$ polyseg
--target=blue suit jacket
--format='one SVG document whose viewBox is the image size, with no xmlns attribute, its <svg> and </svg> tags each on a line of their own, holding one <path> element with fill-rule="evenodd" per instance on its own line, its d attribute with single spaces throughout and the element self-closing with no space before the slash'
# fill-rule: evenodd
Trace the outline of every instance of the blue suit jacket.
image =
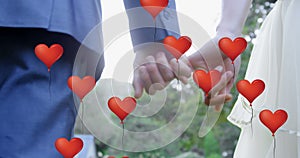
<svg viewBox="0 0 300 158">
<path fill-rule="evenodd" d="M 51 31 L 65 33 L 74 37 L 80 42 L 84 39 L 91 29 L 101 22 L 101 7 L 100 0 L 8 0 L 0 0 L 0 26 L 9 27 L 43 28 Z M 133 43 L 136 44 L 153 41 L 153 28 L 151 29 L 143 29 L 132 31 Z M 161 21 L 165 24 L 165 28 L 172 27 L 177 24 L 177 16 L 162 13 L 158 18 L 157 21 Z M 137 7 L 141 7 L 139 0 L 124 0 L 124 2 L 126 9 L 131 9 Z M 168 35 L 177 35 L 176 33 L 160 29 L 157 29 L 157 33 L 156 40 L 161 40 Z M 170 0 L 168 7 L 169 8 L 175 9 L 175 0 Z M 178 31 L 179 33 L 179 29 L 177 26 Z"/>
</svg>

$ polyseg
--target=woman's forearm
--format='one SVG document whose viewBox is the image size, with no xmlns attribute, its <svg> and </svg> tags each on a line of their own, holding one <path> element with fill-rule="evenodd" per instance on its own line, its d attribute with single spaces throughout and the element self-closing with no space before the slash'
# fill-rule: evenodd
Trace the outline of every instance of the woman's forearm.
<svg viewBox="0 0 300 158">
<path fill-rule="evenodd" d="M 240 36 L 241 34 L 246 20 L 251 6 L 252 0 L 222 0 L 222 10 L 221 19 L 218 25 L 216 30 L 217 32 L 217 36 L 228 36 L 232 38 L 234 37 L 232 36 Z"/>
</svg>

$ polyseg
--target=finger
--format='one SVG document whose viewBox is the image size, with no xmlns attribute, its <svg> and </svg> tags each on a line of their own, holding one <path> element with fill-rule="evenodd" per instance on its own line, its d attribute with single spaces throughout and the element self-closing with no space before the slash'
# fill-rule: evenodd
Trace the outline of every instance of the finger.
<svg viewBox="0 0 300 158">
<path fill-rule="evenodd" d="M 221 112 L 222 109 L 224 104 L 219 104 L 221 105 L 217 105 L 214 107 L 216 112 Z"/>
<path fill-rule="evenodd" d="M 156 84 L 155 85 L 153 88 L 157 90 L 160 90 L 164 88 L 165 83 L 162 76 L 161 75 L 160 71 L 158 69 L 157 64 L 153 56 L 148 56 L 146 59 L 148 63 L 146 65 L 147 70 L 152 82 L 152 84 Z"/>
<path fill-rule="evenodd" d="M 228 86 L 225 88 L 221 90 L 219 94 L 226 94 L 225 99 L 225 103 L 230 102 L 232 99 L 233 98 L 231 94 L 230 95 L 230 90 L 232 86 L 233 82 L 233 77 L 229 82 Z M 219 105 L 217 105 L 215 106 L 215 110 L 216 112 L 220 112 L 222 110 L 224 103 L 223 103 Z M 231 83 L 231 87 L 230 85 Z"/>
<path fill-rule="evenodd" d="M 231 86 L 229 89 L 228 86 L 230 84 L 231 80 L 230 80 L 226 87 L 221 90 L 218 95 L 225 94 L 226 94 L 225 99 L 225 103 L 230 101 L 232 99 L 232 95 L 230 93 Z"/>
<path fill-rule="evenodd" d="M 233 76 L 233 73 L 230 71 L 226 71 L 228 72 L 225 72 L 222 76 L 220 80 L 210 91 L 208 95 L 213 96 L 215 96 L 220 91 L 227 86 L 228 82 L 230 81 Z"/>
<path fill-rule="evenodd" d="M 233 87 L 229 85 L 231 84 L 232 85 L 232 83 L 229 82 L 231 82 L 230 80 L 226 87 L 221 90 L 218 94 L 219 95 L 226 94 L 225 99 L 225 103 L 231 101 L 232 99 L 232 95 L 230 93 L 231 87 Z"/>
<path fill-rule="evenodd" d="M 207 105 L 211 105 L 209 106 L 213 105 L 216 105 L 223 104 L 227 101 L 225 100 L 229 100 L 233 97 L 229 94 L 221 94 L 216 96 L 215 96 L 211 98 L 207 97 L 206 96 L 205 103 Z"/>
<path fill-rule="evenodd" d="M 166 81 L 170 81 L 174 79 L 175 77 L 175 76 L 171 68 L 167 59 L 167 58 L 163 52 L 161 52 L 156 55 L 156 62 L 160 64 L 157 64 L 159 70 L 162 75 L 163 79 Z"/>
<path fill-rule="evenodd" d="M 179 60 L 177 61 L 176 59 L 172 59 L 170 62 L 171 67 L 174 72 L 174 73 L 177 77 L 177 79 L 178 77 L 181 81 L 183 76 L 184 77 L 189 78 L 191 75 L 192 69 L 186 64 Z"/>
<path fill-rule="evenodd" d="M 142 96 L 144 85 L 143 87 L 143 83 L 140 79 L 138 75 L 138 72 L 135 72 L 134 78 L 133 80 L 134 96 L 134 97 L 138 99 L 139 98 Z"/>
<path fill-rule="evenodd" d="M 216 98 L 212 99 L 212 102 L 215 102 L 216 106 L 215 104 L 215 108 L 214 106 L 216 112 L 220 112 L 221 111 L 224 104 L 224 103 L 228 102 L 232 100 L 232 95 L 228 92 L 227 94 L 225 89 L 225 88 L 221 90 L 219 94 L 219 95 L 224 94 L 225 94 L 225 99 L 223 103 L 222 102 L 223 98 L 222 100 L 217 100 Z M 207 97 L 206 100 L 205 100 L 208 105 L 210 101 Z M 219 102 L 221 104 L 216 104 Z"/>
<path fill-rule="evenodd" d="M 181 59 L 179 61 L 178 59 L 177 66 L 178 69 L 178 63 L 179 65 L 179 72 L 178 72 L 179 74 L 184 76 L 188 78 L 191 76 L 192 70 L 192 69 L 189 65 L 189 63 L 187 63 Z"/>
<path fill-rule="evenodd" d="M 218 94 L 217 96 L 211 97 L 209 94 L 205 99 L 205 103 L 209 104 L 211 103 L 216 105 L 219 104 L 223 104 L 230 101 L 232 99 L 232 95 L 231 95 L 229 90 L 226 90 L 226 88 L 223 88 Z"/>
<path fill-rule="evenodd" d="M 221 90 L 220 89 L 219 95 L 222 94 L 227 94 L 227 96 L 225 98 L 225 103 L 231 101 L 232 99 L 232 95 L 229 93 L 232 91 L 230 91 L 233 85 L 234 81 L 233 76 L 227 84 L 226 87 Z"/>
<path fill-rule="evenodd" d="M 234 78 L 233 76 L 227 85 L 225 91 L 226 89 L 225 93 L 230 93 L 231 88 L 233 87 L 234 82 Z"/>
<path fill-rule="evenodd" d="M 145 66 L 140 66 L 138 72 L 139 70 L 139 76 L 143 83 L 145 89 L 148 94 L 150 94 L 149 91 L 149 89 L 152 83 L 151 79 Z"/>
<path fill-rule="evenodd" d="M 182 83 L 186 85 L 187 83 L 188 85 L 188 78 L 184 76 L 182 77 L 181 78 Z"/>
</svg>

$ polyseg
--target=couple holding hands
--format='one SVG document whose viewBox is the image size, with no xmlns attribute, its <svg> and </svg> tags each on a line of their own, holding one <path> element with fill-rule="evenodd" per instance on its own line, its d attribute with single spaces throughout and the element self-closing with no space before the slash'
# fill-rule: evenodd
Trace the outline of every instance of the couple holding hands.
<svg viewBox="0 0 300 158">
<path fill-rule="evenodd" d="M 72 74 L 73 66 L 77 51 L 88 32 L 101 21 L 101 5 L 99 0 L 84 1 L 78 0 L 69 1 L 47 0 L 42 2 L 31 0 L 25 2 L 21 0 L 6 1 L 0 0 L 0 55 L 0 70 L 2 74 L 0 78 L 0 95 L 1 101 L 0 120 L 0 157 L 7 158 L 30 157 L 60 157 L 53 144 L 57 138 L 62 137 L 68 138 L 72 136 L 76 113 L 71 108 L 74 104 L 71 91 L 66 86 L 66 81 Z M 278 132 L 278 143 L 276 155 L 280 157 L 298 157 L 299 147 L 298 131 L 300 119 L 297 114 L 300 97 L 300 87 L 297 83 L 300 71 L 296 64 L 300 54 L 295 51 L 300 50 L 296 39 L 299 34 L 299 18 L 300 14 L 297 7 L 300 7 L 299 0 L 279 0 L 264 23 L 259 36 L 253 50 L 245 79 L 251 80 L 260 79 L 264 80 L 268 88 L 256 103 L 270 109 L 285 108 L 289 113 L 289 121 L 284 127 L 286 132 Z M 194 70 L 201 69 L 209 70 L 216 69 L 222 73 L 221 80 L 209 93 L 205 98 L 206 104 L 219 107 L 233 98 L 230 92 L 239 69 L 241 60 L 238 56 L 233 65 L 231 60 L 219 50 L 218 43 L 221 38 L 226 37 L 233 39 L 240 37 L 252 2 L 251 0 L 223 0 L 221 19 L 216 30 L 216 36 L 206 43 L 201 49 L 187 57 L 176 60 L 171 54 L 162 51 L 144 50 L 136 50 L 136 56 L 134 62 L 135 68 L 133 82 L 136 98 L 142 97 L 143 90 L 150 94 L 162 89 L 172 80 L 176 78 L 186 83 Z M 241 96 L 228 119 L 232 122 L 243 129 L 235 152 L 235 158 L 243 158 L 252 157 L 263 158 L 272 156 L 272 137 L 268 135 L 268 130 L 261 126 L 257 117 L 257 109 L 253 122 L 253 137 L 249 124 L 251 113 L 242 106 L 242 97 Z M 49 73 L 39 66 L 40 62 L 35 56 L 33 52 L 34 47 L 42 42 L 48 45 L 59 43 L 64 47 L 64 54 L 51 70 L 52 79 L 51 90 L 51 102 L 49 102 L 49 93 L 48 89 Z M 168 25 L 163 29 L 144 28 L 131 31 L 133 45 L 161 40 L 170 35 L 177 36 L 172 32 L 168 31 Z M 175 21 L 168 24 L 177 25 L 177 16 L 163 13 L 155 19 L 163 21 Z M 127 10 L 141 6 L 139 0 L 123 0 Z M 104 64 L 104 58 L 101 56 L 100 62 L 92 68 L 97 67 L 96 79 L 100 77 Z M 86 46 L 86 53 L 93 54 L 95 50 L 93 46 Z M 176 9 L 174 0 L 170 0 L 167 8 Z M 130 25 L 134 20 L 134 16 L 128 14 Z M 87 75 L 96 75 L 88 73 L 89 66 L 86 66 Z M 95 48 L 103 49 L 101 44 Z M 100 29 L 98 34 L 102 37 Z M 156 38 L 152 39 L 155 32 Z"/>
</svg>

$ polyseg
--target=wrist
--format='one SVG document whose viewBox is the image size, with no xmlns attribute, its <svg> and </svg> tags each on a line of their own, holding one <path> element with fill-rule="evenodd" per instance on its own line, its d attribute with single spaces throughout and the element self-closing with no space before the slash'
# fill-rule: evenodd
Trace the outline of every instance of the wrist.
<svg viewBox="0 0 300 158">
<path fill-rule="evenodd" d="M 214 39 L 217 40 L 217 45 L 219 41 L 219 40 L 225 37 L 227 37 L 231 39 L 232 40 L 233 40 L 238 37 L 242 36 L 241 32 L 237 32 L 221 29 L 217 29 L 216 35 Z"/>
</svg>

